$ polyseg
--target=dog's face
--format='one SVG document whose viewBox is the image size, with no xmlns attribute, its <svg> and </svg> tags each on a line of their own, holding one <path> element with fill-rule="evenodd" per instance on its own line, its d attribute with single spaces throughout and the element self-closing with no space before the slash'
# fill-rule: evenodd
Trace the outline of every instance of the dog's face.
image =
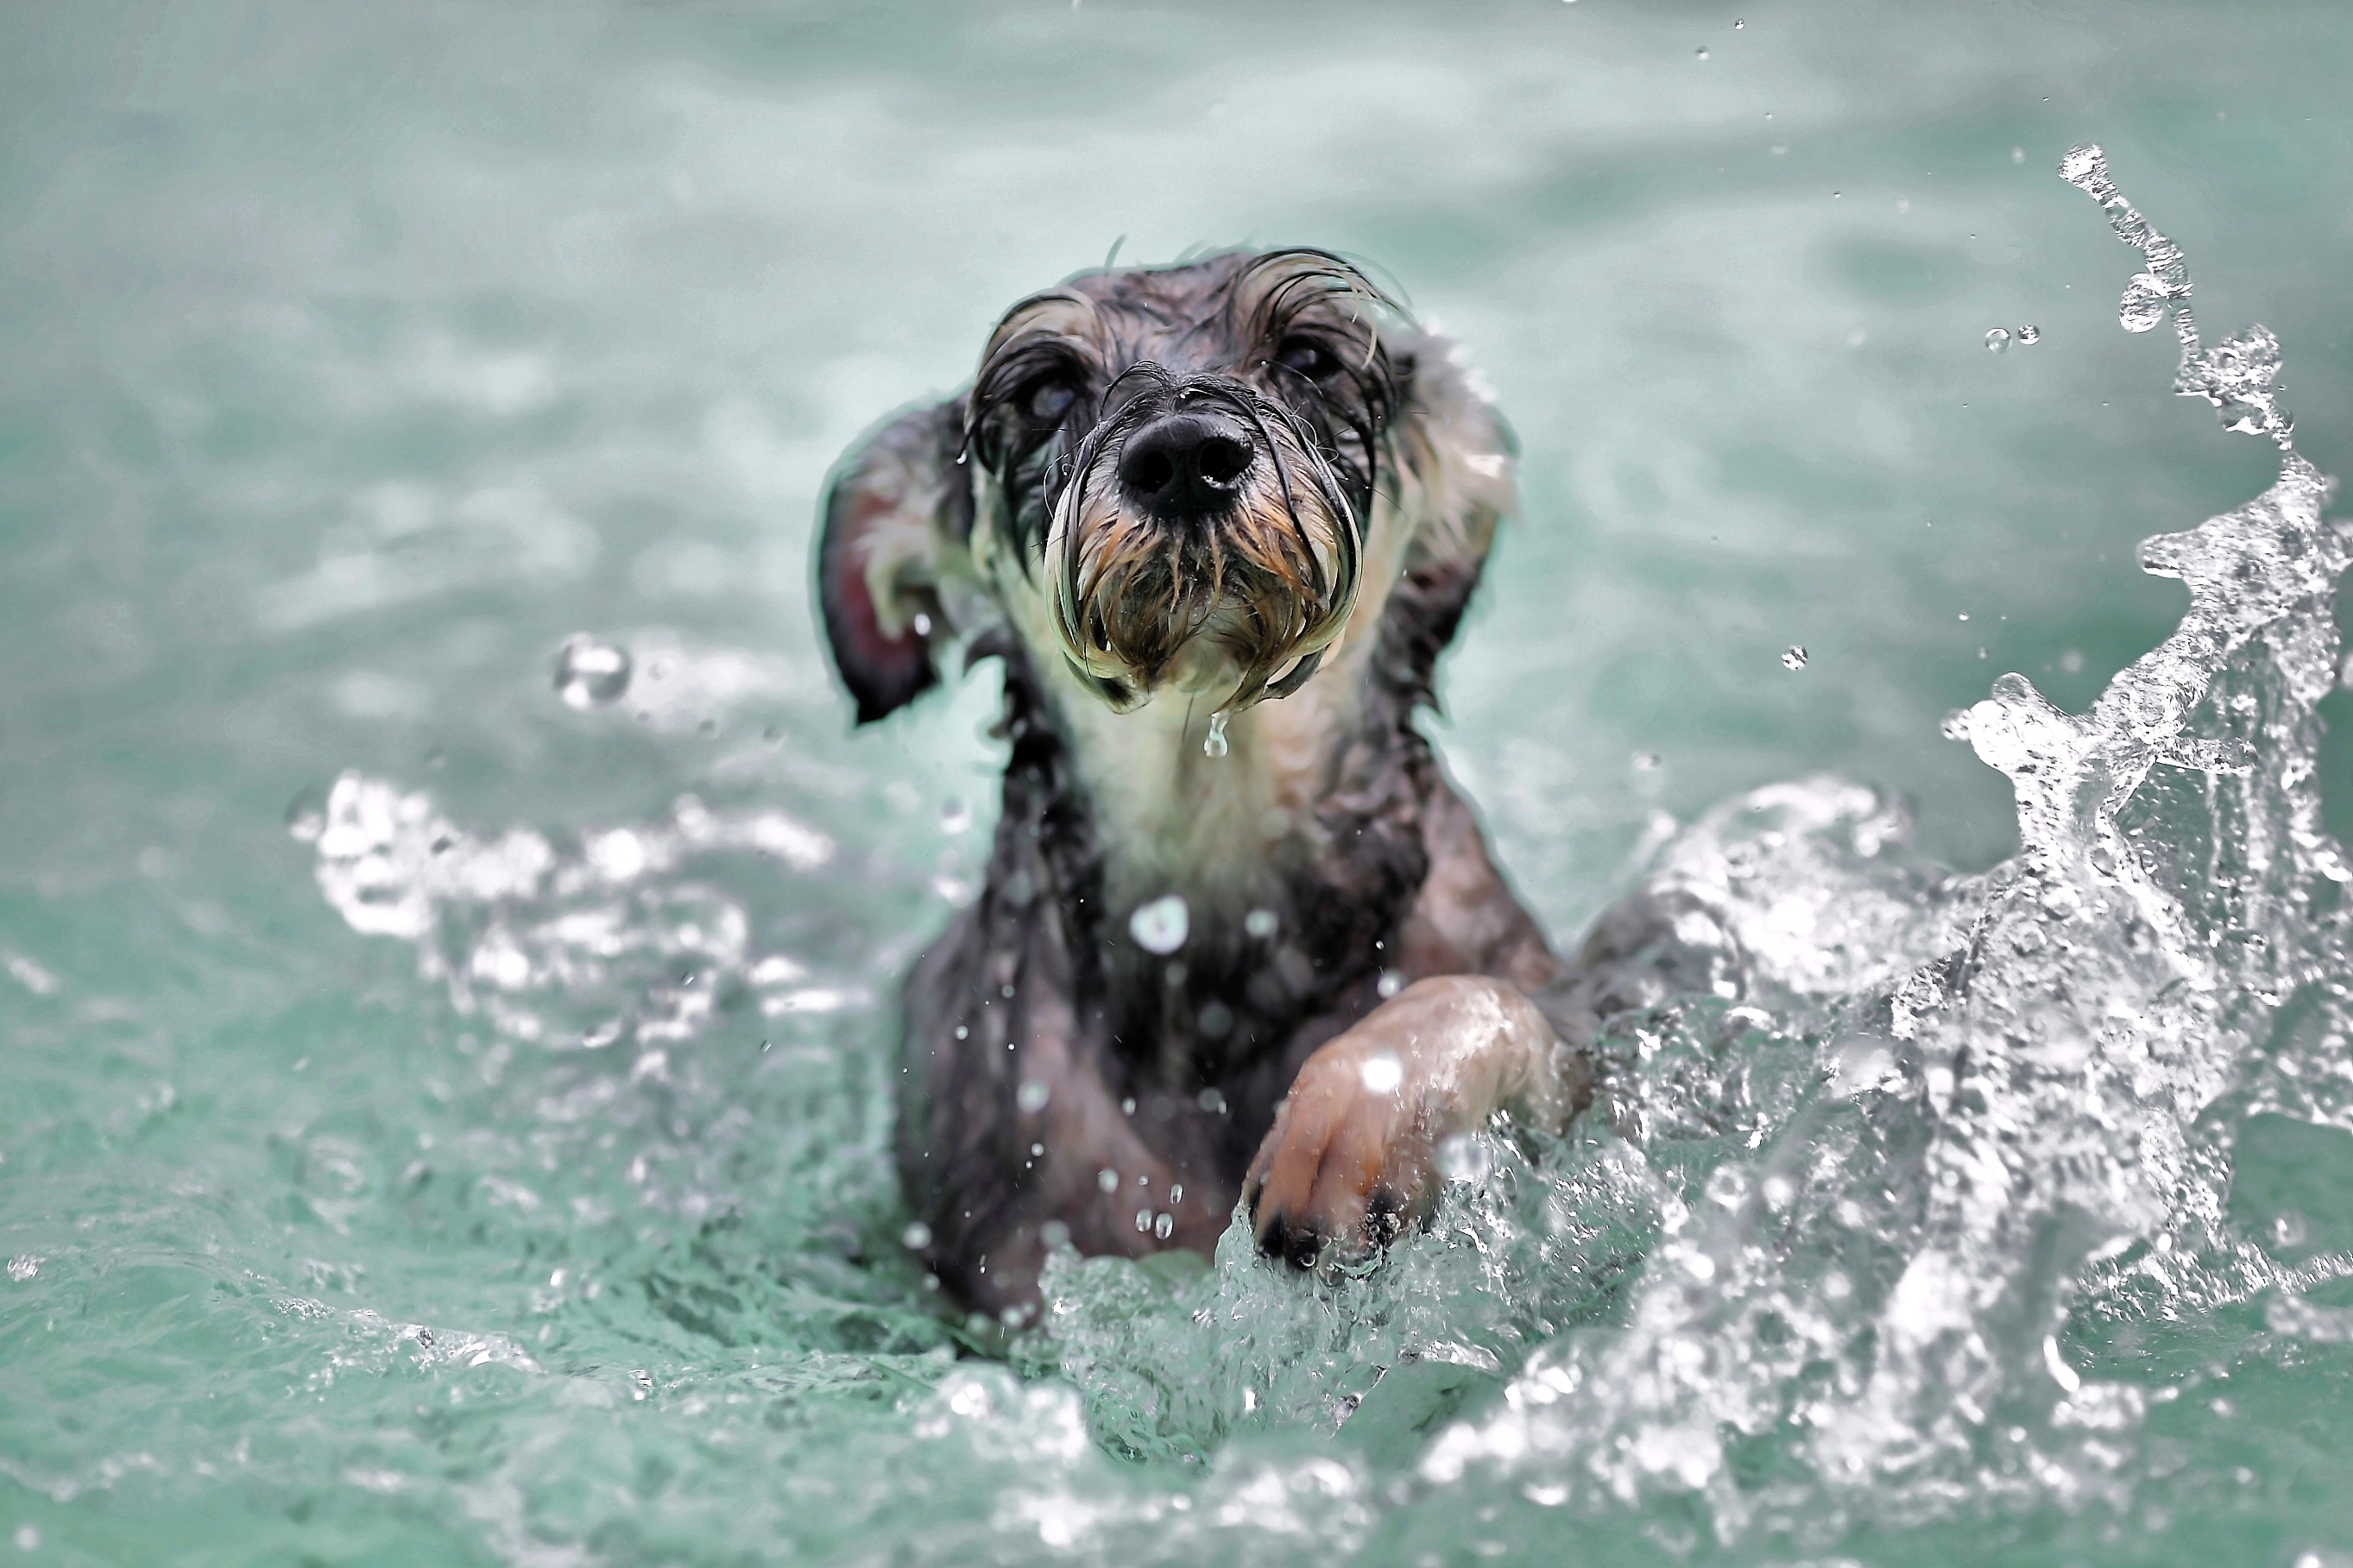
<svg viewBox="0 0 2353 1568">
<path fill-rule="evenodd" d="M 966 408 L 966 435 L 987 487 L 979 521 L 1021 569 L 999 581 L 1008 597 L 1039 592 L 1060 655 L 1107 705 L 1122 710 L 1170 685 L 1216 709 L 1242 706 L 1304 681 L 1355 606 L 1379 454 L 1398 392 L 1376 320 L 1388 303 L 1356 270 L 1314 253 L 1283 252 L 1163 271 L 1100 275 L 1021 302 L 993 333 Z"/>
<path fill-rule="evenodd" d="M 1173 690 L 1207 711 L 1286 696 L 1310 679 L 1366 595 L 1369 540 L 1381 528 L 1450 538 L 1474 566 L 1509 489 L 1498 425 L 1426 340 L 1399 336 L 1395 308 L 1359 271 L 1321 251 L 1222 255 L 1190 266 L 1091 274 L 1019 302 L 998 322 L 965 395 L 898 417 L 845 459 L 828 497 L 818 581 L 836 662 L 865 721 L 894 709 L 933 682 L 943 640 L 999 626 L 1021 640 L 1038 669 L 1065 668 L 1080 691 L 1120 712 Z M 1394 574 L 1416 541 L 1399 537 L 1371 552 L 1373 565 Z"/>
</svg>

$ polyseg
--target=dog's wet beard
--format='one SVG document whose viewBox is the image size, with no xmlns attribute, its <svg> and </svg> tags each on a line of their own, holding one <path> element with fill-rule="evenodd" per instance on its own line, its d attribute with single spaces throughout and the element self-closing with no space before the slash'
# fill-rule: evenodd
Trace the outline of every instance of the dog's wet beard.
<svg viewBox="0 0 2353 1568">
<path fill-rule="evenodd" d="M 1131 707 L 1170 680 L 1201 690 L 1222 710 L 1244 708 L 1269 695 L 1283 696 L 1305 680 L 1346 622 L 1359 587 L 1363 515 L 1369 500 L 1369 476 L 1341 472 L 1295 414 L 1239 384 L 1221 379 L 1168 384 L 1163 395 L 1139 398 L 1088 435 L 1064 471 L 1074 477 L 1052 500 L 1043 554 L 1058 633 L 1067 659 L 1114 708 Z M 1114 472 L 1125 437 L 1173 401 L 1234 414 L 1253 432 L 1259 457 L 1229 510 L 1219 516 L 1171 524 L 1124 504 Z"/>
</svg>

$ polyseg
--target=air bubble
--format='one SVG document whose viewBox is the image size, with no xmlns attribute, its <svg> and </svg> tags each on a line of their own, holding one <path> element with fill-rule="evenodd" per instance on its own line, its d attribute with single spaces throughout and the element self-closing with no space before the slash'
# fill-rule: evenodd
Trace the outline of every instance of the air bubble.
<svg viewBox="0 0 2353 1568">
<path fill-rule="evenodd" d="M 2011 335 L 2006 329 L 1998 328 L 1989 331 L 1985 335 L 1984 342 L 1986 349 L 1990 353 L 1999 354 L 2006 351 L 2011 342 Z"/>
<path fill-rule="evenodd" d="M 554 684 L 563 702 L 579 711 L 608 704 L 619 699 L 629 688 L 633 664 L 626 649 L 583 634 L 567 639 L 558 654 Z"/>
<path fill-rule="evenodd" d="M 1181 895 L 1171 893 L 1140 905 L 1133 913 L 1127 925 L 1132 938 L 1145 950 L 1158 955 L 1171 954 L 1184 946 L 1189 933 L 1189 916 L 1187 903 Z"/>
<path fill-rule="evenodd" d="M 1793 672 L 1803 669 L 1808 665 L 1809 654 L 1802 645 L 1790 645 L 1780 657 L 1780 661 L 1785 668 Z"/>
</svg>

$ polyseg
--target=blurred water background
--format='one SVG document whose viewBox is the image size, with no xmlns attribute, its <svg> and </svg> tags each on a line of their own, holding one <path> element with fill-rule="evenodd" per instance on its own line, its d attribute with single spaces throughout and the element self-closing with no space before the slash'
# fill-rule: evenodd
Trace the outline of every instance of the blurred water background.
<svg viewBox="0 0 2353 1568">
<path fill-rule="evenodd" d="M 1581 1448 L 1571 1479 L 1512 1470 L 1494 1414 L 1590 1387 L 1528 1358 L 1580 1325 L 1634 1322 L 1644 1268 L 1713 1168 L 1587 1142 L 1504 1172 L 1366 1304 L 1229 1260 L 1174 1316 L 1144 1276 L 1078 1280 L 1065 1340 L 976 1363 L 899 1246 L 883 1083 L 896 973 L 971 888 L 993 814 L 992 677 L 856 737 L 818 653 L 805 582 L 817 489 L 844 444 L 887 409 L 957 385 L 1005 304 L 1075 269 L 1236 243 L 1310 242 L 1368 258 L 1482 371 L 1523 439 L 1525 517 L 1503 541 L 1433 730 L 1526 900 L 1564 943 L 1693 820 L 1741 790 L 1831 771 L 1907 796 L 1918 823 L 1905 896 L 1870 905 L 1894 955 L 1930 956 L 1950 908 L 1935 866 L 1983 870 L 2019 847 L 2009 782 L 1939 730 L 2010 669 L 2074 710 L 2181 618 L 2182 589 L 2135 569 L 2136 542 L 2237 506 L 2272 482 L 2276 455 L 2168 395 L 2170 345 L 2116 330 L 2129 255 L 2053 167 L 2071 142 L 2099 140 L 2136 202 L 2194 258 L 2210 335 L 2260 319 L 2283 339 L 2299 449 L 2329 473 L 2353 468 L 2353 340 L 2343 297 L 2353 225 L 2353 16 L 2331 5 L 1121 4 L 15 6 L 0 16 L 0 1552 L 31 1563 L 470 1563 L 1365 1560 L 2353 1563 L 2353 1362 L 2321 1268 L 2097 1319 L 2089 1250 L 2170 1233 L 2135 1209 L 2050 1266 L 2059 1349 L 2142 1394 L 2076 1418 L 1979 1410 L 1968 1463 L 1834 1460 L 1770 1436 L 1704 1464 L 1671 1442 L 1638 1485 Z M 2353 1244 L 2353 1134 L 2338 1111 L 2269 1107 L 2207 1146 L 2216 1226 L 2300 1268 Z M 629 652 L 627 692 L 575 706 L 552 674 L 578 634 Z M 1759 1061 L 1811 1062 L 1846 1015 L 1766 1009 Z M 1782 805 L 1851 847 L 1883 804 L 1821 786 Z M 2353 823 L 2344 741 L 2279 753 L 2319 773 L 2333 825 Z M 1184 1327 L 1197 1311 L 1233 1327 L 1240 1372 Z M 1381 1373 L 1454 1367 L 1377 1407 Z M 1250 1402 L 1184 1414 L 1187 1380 Z M 1887 990 L 1851 963 L 1816 991 Z M 1848 886 L 1796 866 L 1786 891 Z"/>
</svg>

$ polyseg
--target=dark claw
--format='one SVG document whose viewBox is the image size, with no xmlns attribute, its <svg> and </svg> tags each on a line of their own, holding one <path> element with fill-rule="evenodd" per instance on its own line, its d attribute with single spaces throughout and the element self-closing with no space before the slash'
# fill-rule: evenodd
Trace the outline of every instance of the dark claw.
<svg viewBox="0 0 2353 1568">
<path fill-rule="evenodd" d="M 1285 1253 L 1286 1259 L 1293 1267 L 1303 1269 L 1311 1269 L 1315 1266 L 1324 1240 L 1320 1227 L 1311 1224 L 1290 1229 L 1288 1245 Z"/>
</svg>

